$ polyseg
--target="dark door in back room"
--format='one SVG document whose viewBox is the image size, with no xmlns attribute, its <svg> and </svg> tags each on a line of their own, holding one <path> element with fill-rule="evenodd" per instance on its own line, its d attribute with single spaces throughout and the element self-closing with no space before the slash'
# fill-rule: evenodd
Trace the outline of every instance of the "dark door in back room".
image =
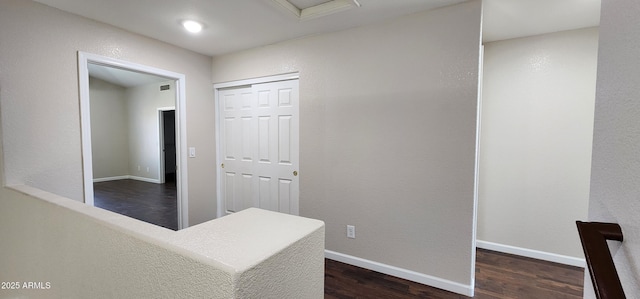
<svg viewBox="0 0 640 299">
<path fill-rule="evenodd" d="M 163 143 L 164 161 L 162 161 L 164 164 L 164 169 L 165 183 L 176 183 L 176 145 L 175 122 L 175 110 L 168 110 L 166 111 L 162 111 L 163 127 Z"/>
</svg>

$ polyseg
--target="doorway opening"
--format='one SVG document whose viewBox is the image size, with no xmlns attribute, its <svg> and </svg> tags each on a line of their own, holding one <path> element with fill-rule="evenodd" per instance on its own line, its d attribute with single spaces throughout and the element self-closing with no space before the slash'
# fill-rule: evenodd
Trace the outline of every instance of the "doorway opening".
<svg viewBox="0 0 640 299">
<path fill-rule="evenodd" d="M 158 204 L 158 198 L 168 201 L 167 212 L 173 205 L 173 211 L 165 213 L 173 225 L 165 225 L 147 221 L 159 225 L 174 229 L 188 228 L 188 211 L 186 153 L 185 86 L 185 75 L 121 60 L 82 52 L 78 54 L 83 164 L 84 200 L 87 205 L 97 206 L 97 195 L 103 196 L 105 192 L 97 194 L 93 184 L 108 182 L 124 183 L 117 187 L 118 192 L 128 194 L 128 199 L 143 198 L 147 203 Z M 94 101 L 101 97 L 100 90 L 91 89 L 90 84 L 106 80 L 105 85 L 124 85 L 123 100 L 107 100 L 100 104 Z M 121 127 L 120 131 L 114 130 L 108 134 L 109 138 L 103 139 L 103 133 L 96 131 L 101 117 L 106 124 L 101 127 L 117 126 Z M 146 215 L 156 209 L 146 203 L 133 209 L 139 215 Z M 97 109 L 99 105 L 112 109 L 110 113 Z M 126 189 L 134 186 L 136 191 L 130 194 Z M 172 186 L 166 183 L 168 176 Z M 145 221 L 139 217 L 132 217 Z"/>
<path fill-rule="evenodd" d="M 161 147 L 160 172 L 160 183 L 171 183 L 175 184 L 177 175 L 176 174 L 177 169 L 176 158 L 175 112 L 175 109 L 170 108 L 168 109 L 159 109 L 159 119 L 160 141 L 159 143 Z"/>
</svg>

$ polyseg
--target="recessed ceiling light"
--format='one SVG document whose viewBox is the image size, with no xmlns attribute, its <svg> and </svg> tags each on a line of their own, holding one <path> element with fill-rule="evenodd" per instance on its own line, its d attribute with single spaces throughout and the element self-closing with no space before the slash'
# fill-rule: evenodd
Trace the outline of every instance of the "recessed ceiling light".
<svg viewBox="0 0 640 299">
<path fill-rule="evenodd" d="M 201 23 L 191 20 L 186 20 L 182 22 L 183 27 L 188 31 L 192 33 L 196 33 L 200 32 L 203 28 L 203 26 Z"/>
</svg>

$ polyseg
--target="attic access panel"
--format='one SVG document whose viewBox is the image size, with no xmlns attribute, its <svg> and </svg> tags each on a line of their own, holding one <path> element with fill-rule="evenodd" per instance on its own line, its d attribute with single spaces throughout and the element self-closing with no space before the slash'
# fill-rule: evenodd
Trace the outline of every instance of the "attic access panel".
<svg viewBox="0 0 640 299">
<path fill-rule="evenodd" d="M 301 21 L 304 21 L 329 15 L 360 6 L 359 2 L 356 0 L 333 0 L 329 1 L 321 0 L 271 0 L 279 7 L 292 14 Z"/>
</svg>

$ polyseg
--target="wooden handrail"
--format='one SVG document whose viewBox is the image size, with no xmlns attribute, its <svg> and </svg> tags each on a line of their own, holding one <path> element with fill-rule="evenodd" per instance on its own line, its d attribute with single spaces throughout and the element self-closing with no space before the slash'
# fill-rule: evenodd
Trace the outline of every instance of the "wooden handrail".
<svg viewBox="0 0 640 299">
<path fill-rule="evenodd" d="M 609 240 L 623 241 L 623 235 L 620 226 L 614 223 L 588 222 L 576 221 L 577 226 L 591 279 L 596 295 L 598 299 L 622 299 L 626 298 L 608 246 L 606 241 Z"/>
</svg>

